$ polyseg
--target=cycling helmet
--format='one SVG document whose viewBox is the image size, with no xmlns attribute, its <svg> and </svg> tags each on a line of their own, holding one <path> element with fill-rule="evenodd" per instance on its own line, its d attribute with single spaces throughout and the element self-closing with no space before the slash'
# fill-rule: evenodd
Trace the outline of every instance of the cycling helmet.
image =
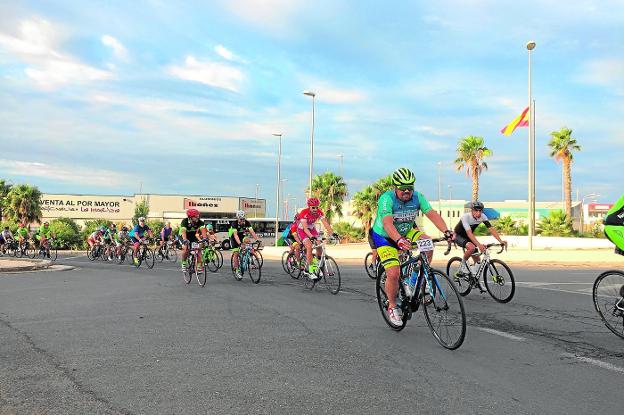
<svg viewBox="0 0 624 415">
<path fill-rule="evenodd" d="M 245 212 L 241 210 L 238 210 L 236 213 L 237 220 L 238 219 L 244 219 L 245 217 Z"/>
<path fill-rule="evenodd" d="M 415 177 L 412 171 L 407 168 L 402 167 L 394 171 L 392 175 L 392 182 L 394 186 L 411 185 L 415 184 Z"/>
<path fill-rule="evenodd" d="M 44 226 L 49 225 L 49 222 L 47 221 L 46 220 L 43 224 Z"/>
<path fill-rule="evenodd" d="M 198 210 L 193 208 L 186 210 L 187 217 L 192 218 L 199 218 L 200 214 Z"/>
<path fill-rule="evenodd" d="M 116 228 L 116 224 L 115 223 L 111 223 L 110 227 L 112 228 Z"/>
<path fill-rule="evenodd" d="M 318 207 L 320 204 L 320 200 L 317 198 L 313 197 L 307 199 L 307 206 L 310 207 Z"/>
<path fill-rule="evenodd" d="M 126 232 L 128 231 L 128 227 L 124 226 L 123 226 L 121 230 L 123 231 L 121 232 Z"/>
<path fill-rule="evenodd" d="M 471 209 L 476 210 L 482 211 L 484 209 L 484 205 L 482 202 L 478 201 L 472 201 L 470 205 Z"/>
<path fill-rule="evenodd" d="M 139 217 L 138 220 L 138 222 L 145 221 L 145 217 Z"/>
<path fill-rule="evenodd" d="M 207 230 L 213 230 L 213 228 L 212 224 L 207 224 L 206 227 Z"/>
<path fill-rule="evenodd" d="M 106 231 L 106 227 L 105 226 L 101 226 L 99 229 L 100 232 L 104 232 Z"/>
</svg>

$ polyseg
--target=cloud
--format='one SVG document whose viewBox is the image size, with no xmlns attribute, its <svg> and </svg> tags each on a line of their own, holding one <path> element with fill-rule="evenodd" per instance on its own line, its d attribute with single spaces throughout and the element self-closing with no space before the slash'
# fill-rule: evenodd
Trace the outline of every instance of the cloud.
<svg viewBox="0 0 624 415">
<path fill-rule="evenodd" d="M 217 54 L 225 59 L 230 61 L 234 60 L 234 54 L 229 50 L 228 49 L 221 45 L 217 45 L 214 49 Z"/>
<path fill-rule="evenodd" d="M 222 0 L 223 5 L 233 14 L 245 21 L 275 34 L 284 34 L 289 32 L 293 26 L 294 17 L 298 14 L 306 3 L 304 0 Z"/>
<path fill-rule="evenodd" d="M 23 71 L 26 75 L 44 89 L 54 89 L 69 83 L 82 83 L 113 78 L 112 72 L 106 71 L 84 64 L 74 57 L 67 54 L 60 50 L 60 45 L 67 35 L 62 27 L 56 26 L 45 20 L 36 18 L 20 22 L 18 34 L 14 35 L 0 32 L 0 47 L 12 55 L 18 60 L 30 66 Z"/>
<path fill-rule="evenodd" d="M 368 100 L 368 94 L 364 91 L 353 88 L 340 87 L 333 85 L 326 81 L 315 80 L 309 77 L 303 76 L 301 79 L 302 89 L 310 90 L 316 93 L 316 99 L 323 102 L 333 104 L 354 104 L 364 102 Z"/>
<path fill-rule="evenodd" d="M 171 66 L 166 70 L 169 74 L 181 79 L 197 82 L 213 87 L 229 90 L 234 92 L 238 92 L 245 78 L 242 71 L 232 66 L 216 62 L 205 60 L 199 60 L 190 55 L 185 58 L 184 65 L 175 65 Z"/>
<path fill-rule="evenodd" d="M 41 177 L 49 180 L 111 188 L 123 186 L 129 180 L 135 180 L 129 175 L 113 171 L 98 169 L 91 167 L 80 167 L 73 165 L 55 165 L 37 162 L 0 159 L 0 170 L 7 174 L 31 177 Z"/>
<path fill-rule="evenodd" d="M 589 61 L 583 65 L 583 74 L 579 76 L 579 80 L 584 83 L 602 86 L 610 88 L 612 91 L 619 95 L 624 95 L 624 59 L 620 58 L 603 58 Z"/>
<path fill-rule="evenodd" d="M 102 35 L 101 40 L 102 44 L 111 48 L 113 52 L 118 59 L 126 60 L 128 58 L 128 54 L 126 49 L 122 43 L 112 36 L 108 35 Z"/>
</svg>

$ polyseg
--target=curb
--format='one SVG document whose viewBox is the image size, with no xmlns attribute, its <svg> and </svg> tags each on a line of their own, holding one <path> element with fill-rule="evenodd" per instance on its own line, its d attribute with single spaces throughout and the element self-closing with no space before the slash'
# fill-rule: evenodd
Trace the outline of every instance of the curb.
<svg viewBox="0 0 624 415">
<path fill-rule="evenodd" d="M 51 266 L 51 261 L 44 260 L 33 265 L 32 264 L 20 266 L 2 267 L 0 265 L 0 273 L 9 273 L 20 272 L 35 271 L 47 269 Z"/>
</svg>

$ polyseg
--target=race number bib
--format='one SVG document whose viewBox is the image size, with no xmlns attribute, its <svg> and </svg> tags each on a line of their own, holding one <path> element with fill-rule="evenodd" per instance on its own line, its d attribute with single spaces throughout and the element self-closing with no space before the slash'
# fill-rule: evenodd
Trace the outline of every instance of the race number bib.
<svg viewBox="0 0 624 415">
<path fill-rule="evenodd" d="M 198 248 L 199 247 L 199 243 L 195 242 L 192 242 L 191 244 L 191 248 L 194 249 Z"/>
<path fill-rule="evenodd" d="M 434 249 L 434 245 L 432 239 L 417 239 L 416 243 L 418 247 L 419 251 L 424 252 L 433 251 Z"/>
</svg>

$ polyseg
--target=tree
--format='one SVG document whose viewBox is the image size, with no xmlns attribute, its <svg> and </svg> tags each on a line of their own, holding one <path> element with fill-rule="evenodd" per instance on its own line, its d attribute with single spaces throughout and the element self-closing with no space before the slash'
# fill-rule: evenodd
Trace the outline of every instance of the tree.
<svg viewBox="0 0 624 415">
<path fill-rule="evenodd" d="M 147 217 L 149 213 L 149 205 L 145 199 L 144 199 L 137 203 L 136 202 L 135 209 L 133 219 L 133 224 L 138 224 L 138 219 L 139 217 L 143 217 L 147 218 Z"/>
<path fill-rule="evenodd" d="M 331 172 L 327 172 L 323 174 L 315 176 L 312 182 L 312 194 L 320 200 L 320 207 L 323 211 L 327 220 L 331 223 L 334 216 L 342 216 L 342 206 L 347 193 L 347 187 L 342 177 L 336 175 Z"/>
<path fill-rule="evenodd" d="M 4 179 L 0 179 L 0 221 L 4 217 L 3 206 L 5 202 L 6 197 L 11 188 L 11 185 L 7 183 L 8 182 Z"/>
<path fill-rule="evenodd" d="M 50 226 L 51 230 L 56 236 L 57 245 L 64 247 L 76 249 L 81 247 L 82 242 L 79 225 L 75 221 L 69 218 L 65 218 L 61 217 L 50 222 Z"/>
<path fill-rule="evenodd" d="M 40 221 L 42 216 L 41 205 L 41 193 L 37 187 L 23 184 L 12 186 L 4 200 L 4 204 L 5 214 L 10 220 L 18 222 L 30 223 L 34 221 Z"/>
<path fill-rule="evenodd" d="M 571 164 L 573 160 L 573 151 L 580 151 L 581 147 L 577 143 L 576 139 L 572 137 L 572 130 L 564 127 L 558 131 L 551 132 L 551 140 L 548 145 L 549 145 L 551 149 L 550 156 L 554 158 L 557 162 L 561 161 L 563 170 L 564 179 L 565 211 L 568 216 L 571 216 Z"/>
<path fill-rule="evenodd" d="M 550 212 L 548 217 L 543 218 L 538 225 L 537 232 L 544 236 L 571 236 L 573 233 L 572 222 L 569 216 L 561 210 L 556 210 Z"/>
<path fill-rule="evenodd" d="M 492 155 L 492 151 L 485 147 L 483 138 L 475 136 L 467 136 L 459 141 L 457 148 L 457 157 L 454 162 L 456 165 L 457 171 L 466 170 L 466 175 L 472 179 L 472 200 L 478 200 L 479 186 L 479 177 L 483 171 L 488 169 L 487 163 L 484 160 L 485 157 Z"/>
<path fill-rule="evenodd" d="M 353 198 L 353 210 L 356 217 L 360 218 L 364 226 L 366 235 L 371 227 L 376 214 L 378 199 L 382 194 L 393 187 L 391 175 L 389 175 L 378 180 L 355 194 Z"/>
<path fill-rule="evenodd" d="M 515 235 L 517 232 L 517 228 L 514 220 L 509 216 L 502 216 L 497 222 L 494 226 L 498 233 L 506 235 Z"/>
</svg>

